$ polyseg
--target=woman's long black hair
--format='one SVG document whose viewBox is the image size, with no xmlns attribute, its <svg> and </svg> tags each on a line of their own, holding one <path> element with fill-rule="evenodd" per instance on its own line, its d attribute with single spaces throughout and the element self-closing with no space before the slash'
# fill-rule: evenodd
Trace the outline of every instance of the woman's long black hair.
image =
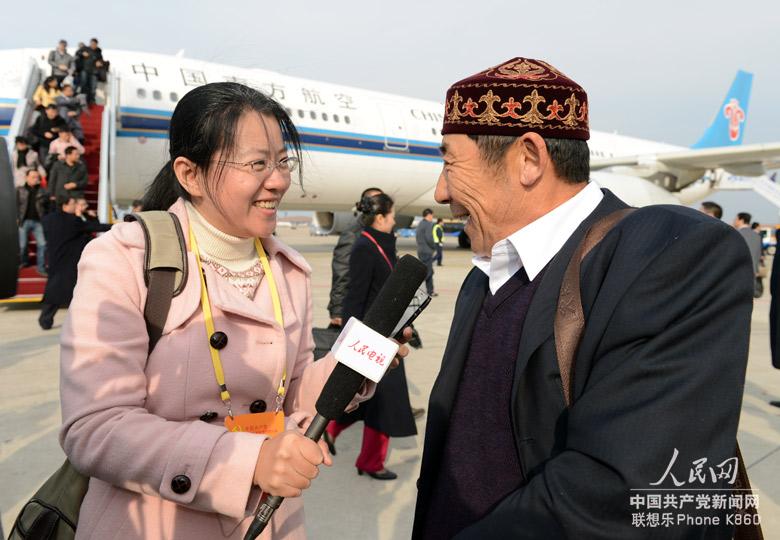
<svg viewBox="0 0 780 540">
<path fill-rule="evenodd" d="M 207 84 L 196 88 L 184 95 L 177 105 L 171 118 L 169 131 L 170 159 L 163 167 L 148 187 L 143 197 L 143 210 L 166 210 L 180 197 L 190 201 L 189 193 L 179 184 L 173 169 L 173 162 L 179 157 L 184 157 L 192 161 L 207 178 L 213 164 L 213 156 L 219 152 L 230 155 L 235 150 L 238 121 L 245 112 L 253 112 L 275 118 L 278 122 L 285 142 L 300 161 L 301 157 L 301 146 L 298 132 L 284 108 L 271 98 L 252 88 L 238 83 L 222 82 Z M 225 166 L 220 164 L 214 181 L 203 186 L 212 198 Z M 302 184 L 302 168 L 298 166 L 298 181 Z"/>
</svg>

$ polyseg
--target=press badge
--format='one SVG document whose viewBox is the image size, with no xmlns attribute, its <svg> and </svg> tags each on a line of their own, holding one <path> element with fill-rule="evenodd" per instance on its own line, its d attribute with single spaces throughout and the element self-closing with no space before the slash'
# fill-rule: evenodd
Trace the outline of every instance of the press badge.
<svg viewBox="0 0 780 540">
<path fill-rule="evenodd" d="M 229 416 L 225 417 L 225 427 L 231 432 L 244 432 L 273 436 L 284 431 L 284 414 L 282 410 L 277 412 L 272 412 L 254 413 L 237 415 L 232 418 Z"/>
</svg>

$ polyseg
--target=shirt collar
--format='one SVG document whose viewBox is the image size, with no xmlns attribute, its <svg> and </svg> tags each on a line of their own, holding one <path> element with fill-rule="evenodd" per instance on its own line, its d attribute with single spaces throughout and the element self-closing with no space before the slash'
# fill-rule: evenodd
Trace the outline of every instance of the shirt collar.
<svg viewBox="0 0 780 540">
<path fill-rule="evenodd" d="M 474 256 L 473 264 L 489 277 L 490 290 L 493 294 L 521 268 L 525 268 L 529 280 L 533 280 L 557 253 L 586 217 L 592 213 L 603 198 L 603 193 L 596 181 L 590 181 L 587 186 L 576 195 L 554 209 L 495 244 L 492 249 L 490 257 Z"/>
</svg>

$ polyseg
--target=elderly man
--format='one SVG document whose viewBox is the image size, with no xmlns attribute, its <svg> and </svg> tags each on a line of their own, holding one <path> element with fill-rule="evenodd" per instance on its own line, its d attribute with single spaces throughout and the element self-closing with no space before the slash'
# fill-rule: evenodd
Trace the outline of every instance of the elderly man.
<svg viewBox="0 0 780 540">
<path fill-rule="evenodd" d="M 588 104 L 584 89 L 548 63 L 519 57 L 456 83 L 447 92 L 442 146 L 444 165 L 434 196 L 439 203 L 449 204 L 454 216 L 469 217 L 465 228 L 475 255 L 474 266 L 461 287 L 441 369 L 431 393 L 413 538 L 611 539 L 648 538 L 652 530 L 634 524 L 630 498 L 641 490 L 681 487 L 676 479 L 688 481 L 693 461 L 705 458 L 715 465 L 733 457 L 746 368 L 751 310 L 750 258 L 743 239 L 730 227 L 684 206 L 658 206 L 639 209 L 621 220 L 581 263 L 580 291 L 585 320 L 566 403 L 556 349 L 555 315 L 564 274 L 572 255 L 593 223 L 628 205 L 589 179 Z M 663 530 L 663 538 L 731 538 L 725 509 L 702 511 L 719 518 L 720 526 L 677 523 Z M 706 477 L 707 485 L 695 484 L 690 488 L 729 489 L 726 479 Z"/>
</svg>

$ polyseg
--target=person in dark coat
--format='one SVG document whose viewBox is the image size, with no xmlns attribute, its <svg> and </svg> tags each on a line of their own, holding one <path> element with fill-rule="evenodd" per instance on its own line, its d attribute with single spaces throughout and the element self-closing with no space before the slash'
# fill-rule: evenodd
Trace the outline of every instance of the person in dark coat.
<svg viewBox="0 0 780 540">
<path fill-rule="evenodd" d="M 363 191 L 359 200 L 356 204 L 356 210 L 355 219 L 341 232 L 337 243 L 333 250 L 332 263 L 332 282 L 328 307 L 331 327 L 342 327 L 342 305 L 349 286 L 349 262 L 354 242 L 363 229 L 362 216 L 362 208 L 366 199 L 383 192 L 378 188 L 372 187 Z"/>
<path fill-rule="evenodd" d="M 57 138 L 60 129 L 67 126 L 66 120 L 59 116 L 56 104 L 52 104 L 47 106 L 43 114 L 40 115 L 28 130 L 26 138 L 34 148 L 38 151 L 40 164 L 45 163 L 49 151 L 49 147 L 52 141 Z"/>
<path fill-rule="evenodd" d="M 85 94 L 87 99 L 87 104 L 91 105 L 95 103 L 95 93 L 97 85 L 97 78 L 98 72 L 103 66 L 104 61 L 102 55 L 102 50 L 98 45 L 98 39 L 92 38 L 89 43 L 89 46 L 80 48 L 76 53 L 81 59 L 80 65 L 81 69 L 79 76 L 81 87 L 81 93 Z"/>
<path fill-rule="evenodd" d="M 51 196 L 56 197 L 70 197 L 81 198 L 88 184 L 88 172 L 85 164 L 80 158 L 78 149 L 74 146 L 70 146 L 65 149 L 65 159 L 55 160 L 50 172 L 48 182 L 48 186 Z"/>
<path fill-rule="evenodd" d="M 49 201 L 48 193 L 45 188 L 41 186 L 41 178 L 37 169 L 27 169 L 25 184 L 16 188 L 17 218 L 19 229 L 19 238 L 22 266 L 29 265 L 28 247 L 29 233 L 33 233 L 36 243 L 36 260 L 37 270 L 42 276 L 46 276 L 45 263 L 45 257 L 46 243 L 41 220 L 47 212 Z"/>
<path fill-rule="evenodd" d="M 430 208 L 426 208 L 423 212 L 423 219 L 417 224 L 416 234 L 417 254 L 419 259 L 426 265 L 428 272 L 426 278 L 426 289 L 428 294 L 432 296 L 438 296 L 434 291 L 433 276 L 433 262 L 435 257 L 436 245 L 433 233 L 433 212 Z"/>
<path fill-rule="evenodd" d="M 48 250 L 48 278 L 45 289 L 39 321 L 40 328 L 47 330 L 52 327 L 54 317 L 60 306 L 69 304 L 77 281 L 77 266 L 83 250 L 91 239 L 93 233 L 109 231 L 112 225 L 83 220 L 76 215 L 77 203 L 75 198 L 68 196 L 59 196 L 57 210 L 43 217 L 42 222 Z"/>
<path fill-rule="evenodd" d="M 379 480 L 391 480 L 397 478 L 396 474 L 384 467 L 390 437 L 414 436 L 417 432 L 408 392 L 404 365 L 402 361 L 397 368 L 387 372 L 378 385 L 374 397 L 364 403 L 355 411 L 328 425 L 326 441 L 332 448 L 335 440 L 342 431 L 358 420 L 364 420 L 364 427 L 362 448 L 356 462 L 358 474 L 366 474 Z M 355 241 L 350 259 L 350 284 L 344 303 L 343 316 L 345 322 L 351 317 L 362 319 L 384 283 L 389 277 L 396 262 L 396 241 L 392 230 L 395 223 L 393 201 L 388 195 L 381 193 L 363 200 L 365 227 Z"/>
<path fill-rule="evenodd" d="M 780 369 L 780 263 L 776 257 L 773 263 L 770 278 L 770 293 L 771 297 L 769 317 L 769 329 L 772 364 L 776 369 Z M 780 400 L 773 400 L 769 403 L 776 407 L 780 407 Z M 776 229 L 776 234 L 780 234 L 780 229 Z"/>
<path fill-rule="evenodd" d="M 646 527 L 646 515 L 655 512 L 644 498 L 651 488 L 664 495 L 686 488 L 693 494 L 729 493 L 734 488 L 736 440 L 748 354 L 752 307 L 751 258 L 743 239 L 731 226 L 677 204 L 639 208 L 621 220 L 581 262 L 579 291 L 585 320 L 570 378 L 563 384 L 556 339 L 568 329 L 554 327 L 564 274 L 572 256 L 593 223 L 628 205 L 589 179 L 587 95 L 581 87 L 546 62 L 517 57 L 452 85 L 447 94 L 443 134 L 443 170 L 434 193 L 438 204 L 449 204 L 454 216 L 468 217 L 465 229 L 476 257 L 458 296 L 448 342 L 430 398 L 413 531 L 413 539 L 647 539 L 731 539 L 735 528 L 725 518 L 737 512 L 726 505 L 704 509 L 689 505 L 672 513 L 692 517 L 659 530 Z M 701 482 L 694 471 L 706 459 Z"/>
</svg>

